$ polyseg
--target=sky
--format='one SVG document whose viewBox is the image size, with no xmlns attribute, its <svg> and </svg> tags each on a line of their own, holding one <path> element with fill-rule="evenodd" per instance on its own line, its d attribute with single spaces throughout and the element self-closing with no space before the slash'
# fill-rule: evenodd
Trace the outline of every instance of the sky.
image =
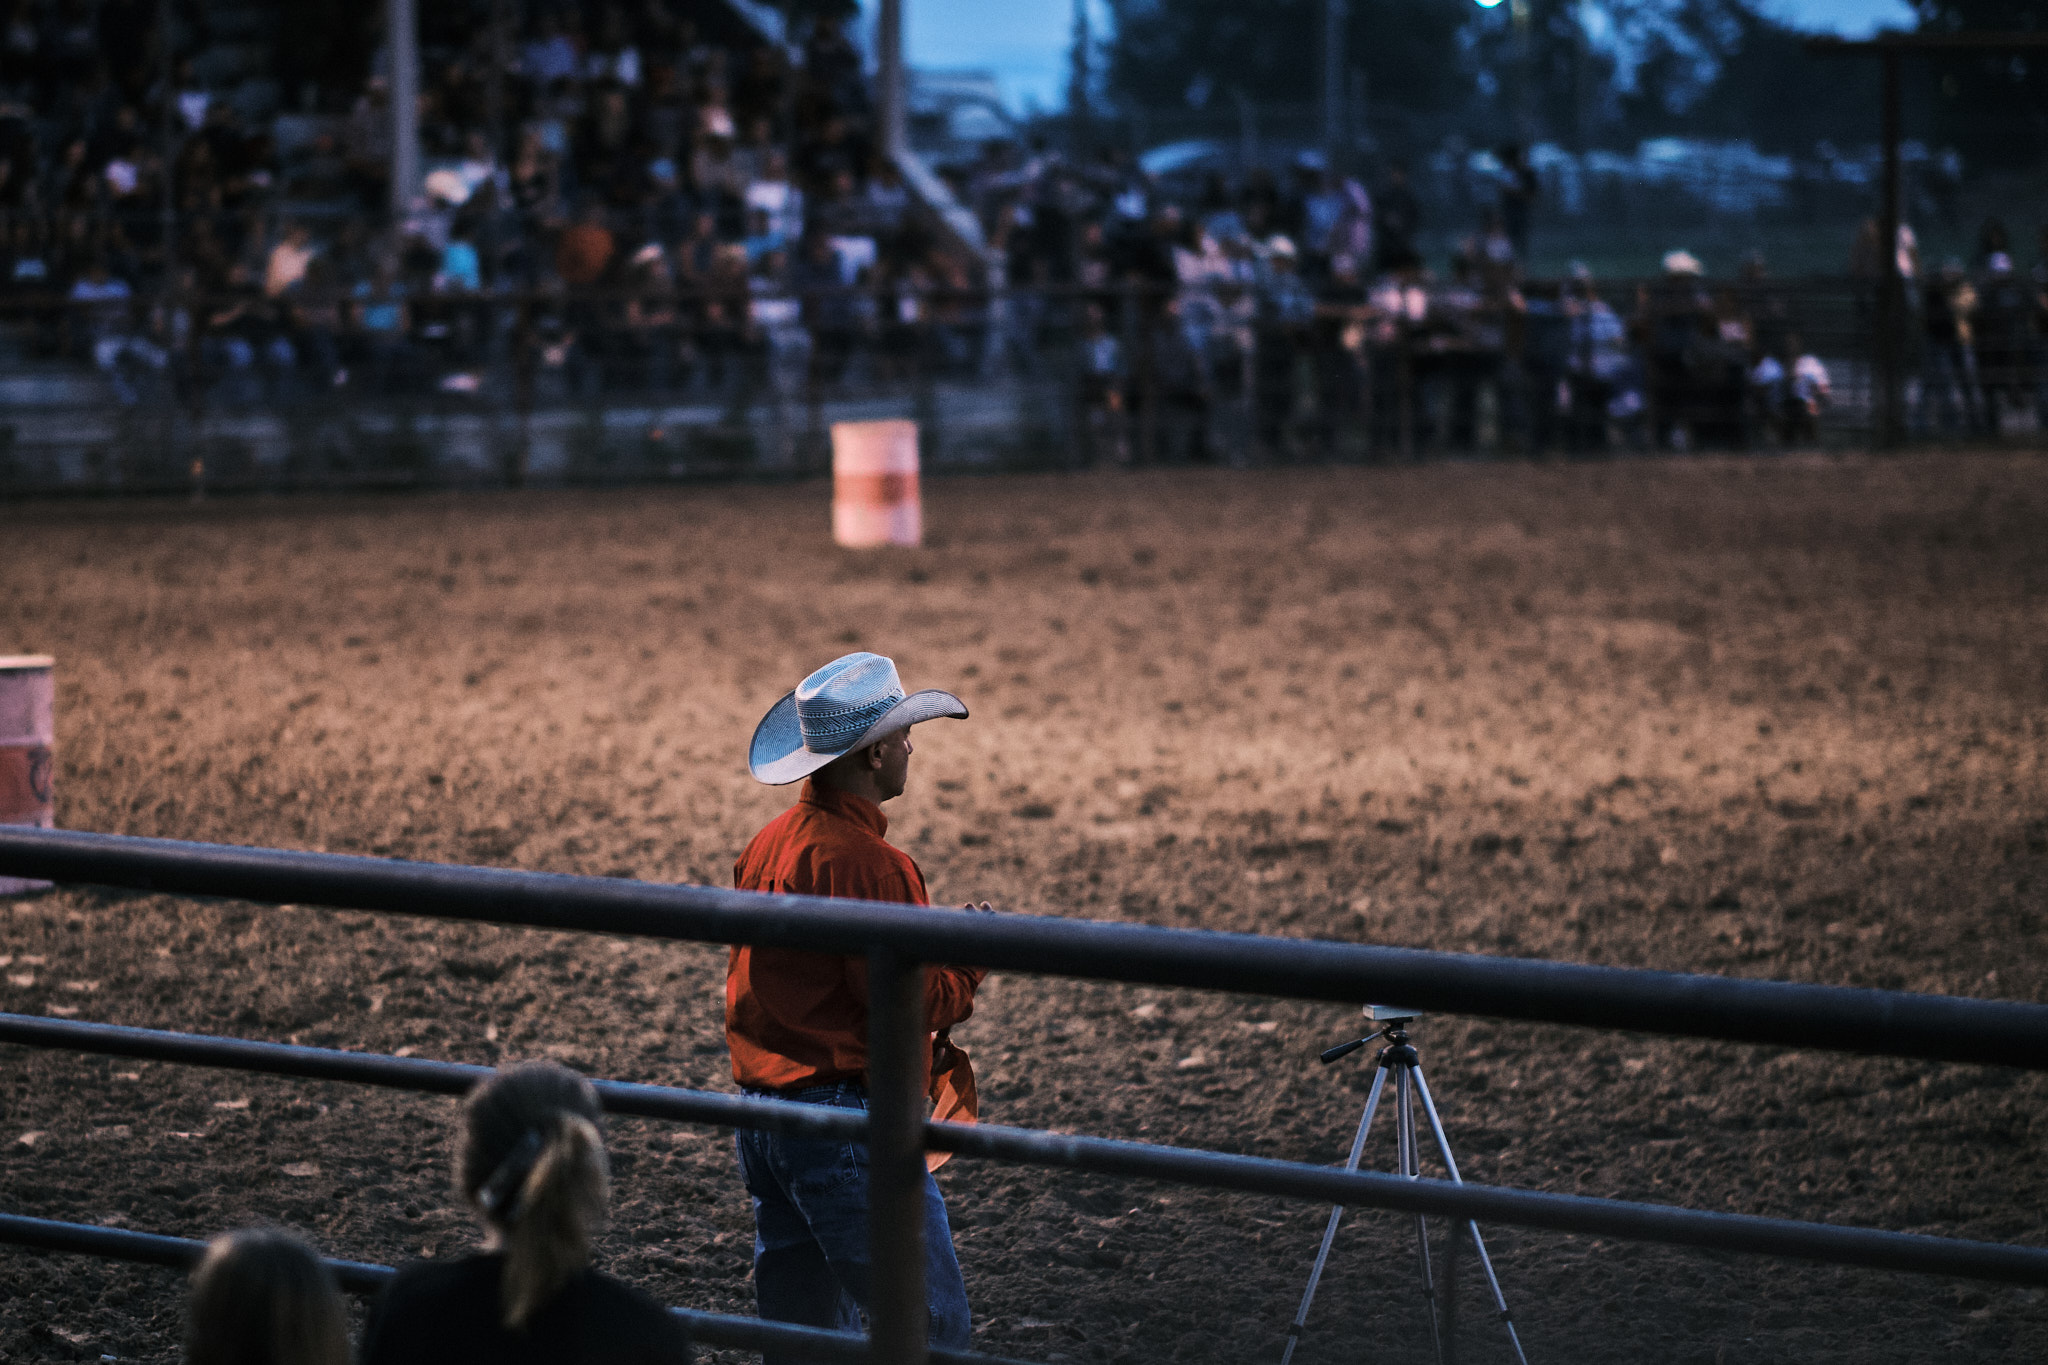
<svg viewBox="0 0 2048 1365">
<path fill-rule="evenodd" d="M 1032 102 L 1049 109 L 1063 103 L 1074 0 L 904 0 L 906 56 L 913 67 L 994 71 L 1009 106 L 1020 111 Z M 1911 11 L 1904 0 L 1763 0 L 1763 8 L 1803 28 L 1860 37 L 1879 27 L 1912 27 Z M 1106 7 L 1097 0 L 1089 0 L 1098 36 L 1107 29 Z M 874 0 L 864 0 L 864 8 L 872 10 Z"/>
</svg>

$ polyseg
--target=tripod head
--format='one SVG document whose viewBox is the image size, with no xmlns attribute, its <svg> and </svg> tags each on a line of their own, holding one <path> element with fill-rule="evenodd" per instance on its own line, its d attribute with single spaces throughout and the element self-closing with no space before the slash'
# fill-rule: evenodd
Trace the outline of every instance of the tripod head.
<svg viewBox="0 0 2048 1365">
<path fill-rule="evenodd" d="M 1320 1062 L 1327 1066 L 1363 1048 L 1377 1039 L 1384 1039 L 1389 1046 L 1382 1049 L 1376 1063 L 1381 1066 L 1417 1064 L 1418 1056 L 1408 1036 L 1407 1025 L 1422 1016 L 1420 1011 L 1404 1007 L 1379 1005 L 1367 1005 L 1363 1011 L 1367 1019 L 1383 1026 L 1363 1037 L 1327 1049 L 1318 1055 Z"/>
</svg>

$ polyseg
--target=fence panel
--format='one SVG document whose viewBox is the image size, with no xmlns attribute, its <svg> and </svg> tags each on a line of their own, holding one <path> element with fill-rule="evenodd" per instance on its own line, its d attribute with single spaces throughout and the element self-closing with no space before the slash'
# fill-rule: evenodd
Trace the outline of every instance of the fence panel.
<svg viewBox="0 0 2048 1365">
<path fill-rule="evenodd" d="M 1396 278 L 1331 291 L 1248 268 L 1243 276 L 1152 286 L 841 291 L 728 300 L 752 320 L 728 328 L 707 295 L 649 300 L 615 292 L 482 293 L 413 301 L 402 328 L 373 300 L 330 309 L 254 297 L 0 297 L 0 495 L 619 484 L 802 476 L 826 469 L 830 422 L 879 417 L 916 419 L 928 470 L 1068 469 L 1101 465 L 1567 457 L 1706 450 L 1751 453 L 1867 445 L 1876 435 L 1874 286 L 1848 279 L 1448 281 Z M 1966 282 L 1928 281 L 1908 293 L 1899 399 L 1910 441 L 2035 440 L 2048 399 L 2041 346 L 1956 337 L 1935 315 Z"/>
</svg>

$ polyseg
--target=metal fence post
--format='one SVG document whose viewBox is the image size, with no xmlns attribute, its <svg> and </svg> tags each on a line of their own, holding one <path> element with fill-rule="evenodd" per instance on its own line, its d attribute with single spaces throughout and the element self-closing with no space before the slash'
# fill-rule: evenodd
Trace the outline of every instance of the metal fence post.
<svg viewBox="0 0 2048 1365">
<path fill-rule="evenodd" d="M 879 1365 L 925 1365 L 928 1348 L 923 1147 L 925 1059 L 930 1045 L 925 1025 L 923 965 L 890 948 L 869 949 L 869 1195 L 872 1359 Z"/>
</svg>

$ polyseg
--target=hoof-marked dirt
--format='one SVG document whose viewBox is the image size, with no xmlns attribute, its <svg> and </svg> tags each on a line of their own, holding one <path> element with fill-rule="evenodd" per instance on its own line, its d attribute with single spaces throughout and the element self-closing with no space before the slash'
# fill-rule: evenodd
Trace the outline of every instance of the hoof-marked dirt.
<svg viewBox="0 0 2048 1365">
<path fill-rule="evenodd" d="M 955 687 L 975 715 L 919 729 L 910 790 L 888 812 L 941 900 L 993 899 L 1002 909 L 2041 1001 L 2048 996 L 2048 465 L 2029 456 L 996 478 L 927 486 L 928 548 L 858 555 L 829 545 L 824 486 L 387 500 L 0 509 L 0 648 L 59 656 L 59 821 L 76 828 L 649 878 L 724 882 L 744 840 L 789 799 L 746 778 L 740 757 L 759 713 L 810 668 L 855 646 L 894 654 L 909 685 Z M 2039 1075 L 1439 1018 L 1418 1039 L 1467 1179 L 1985 1239 L 2048 1243 L 2048 1083 Z M 551 1056 L 603 1076 L 731 1089 L 721 1033 L 722 949 L 71 889 L 0 907 L 0 1009 L 475 1061 Z M 196 1237 L 259 1220 L 299 1228 L 331 1253 L 375 1261 L 460 1254 L 473 1232 L 448 1198 L 447 1099 L 1 1047 L 0 1208 Z M 956 1160 L 944 1173 L 983 1350 L 1047 1361 L 1275 1361 L 1327 1211 L 1316 1206 Z M 997 976 L 960 1038 L 977 1055 L 989 1119 L 1329 1163 L 1343 1158 L 1370 1077 L 1362 1054 L 1325 1070 L 1315 1052 L 1359 1030 L 1347 1008 Z M 1489 1244 L 1532 1363 L 2021 1360 L 2048 1356 L 2042 1292 L 1492 1228 Z M 725 1133 L 616 1121 L 616 1208 L 604 1263 L 671 1303 L 750 1312 L 750 1222 Z M 0 1359 L 175 1360 L 182 1288 L 168 1271 L 0 1250 Z M 1406 1226 L 1367 1211 L 1349 1218 L 1297 1359 L 1424 1361 L 1429 1349 Z M 1507 1358 L 1466 1256 L 1461 1277 L 1466 1361 Z"/>
</svg>

